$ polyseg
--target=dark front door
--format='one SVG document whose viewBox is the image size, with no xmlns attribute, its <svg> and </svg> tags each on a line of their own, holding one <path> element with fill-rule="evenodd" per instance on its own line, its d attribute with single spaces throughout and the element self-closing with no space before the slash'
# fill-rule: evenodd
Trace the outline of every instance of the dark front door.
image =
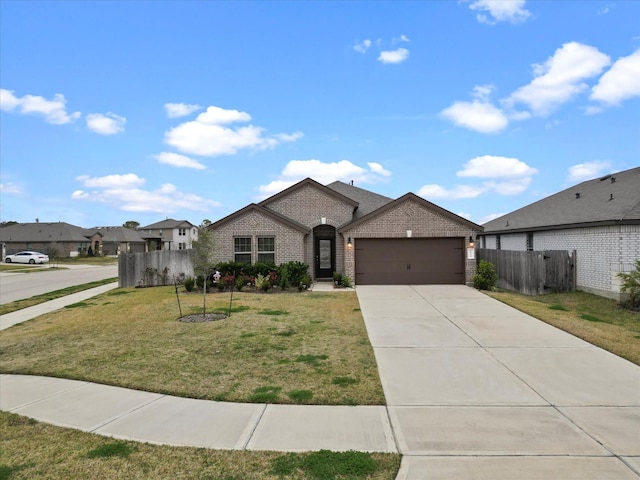
<svg viewBox="0 0 640 480">
<path fill-rule="evenodd" d="M 333 273 L 335 270 L 335 230 L 333 229 L 333 235 L 328 232 L 315 232 L 314 252 L 315 256 L 315 278 L 332 278 Z"/>
</svg>

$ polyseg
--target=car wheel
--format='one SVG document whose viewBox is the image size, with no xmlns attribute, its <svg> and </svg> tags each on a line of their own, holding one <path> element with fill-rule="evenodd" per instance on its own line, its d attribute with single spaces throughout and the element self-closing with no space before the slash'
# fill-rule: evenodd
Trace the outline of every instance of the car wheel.
<svg viewBox="0 0 640 480">
<path fill-rule="evenodd" d="M 6 258 L 5 261 L 7 263 L 11 263 L 11 259 L 10 258 Z"/>
<path fill-rule="evenodd" d="M 30 259 L 29 262 L 29 264 L 35 264 L 35 260 L 34 259 Z"/>
</svg>

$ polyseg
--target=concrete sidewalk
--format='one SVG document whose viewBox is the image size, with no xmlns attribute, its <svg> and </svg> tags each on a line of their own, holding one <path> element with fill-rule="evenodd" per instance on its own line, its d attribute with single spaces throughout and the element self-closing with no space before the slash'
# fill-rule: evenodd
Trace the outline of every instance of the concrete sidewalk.
<svg viewBox="0 0 640 480">
<path fill-rule="evenodd" d="M 41 315 L 55 311 L 69 305 L 83 301 L 118 287 L 118 282 L 114 282 L 89 289 L 62 297 L 0 316 L 0 331 L 17 324 L 34 318 Z"/>
<path fill-rule="evenodd" d="M 369 336 L 375 352 L 393 429 L 400 452 L 404 455 L 398 480 L 483 479 L 637 479 L 640 471 L 640 367 L 518 311 L 468 287 L 457 286 L 358 286 L 357 292 Z"/>
</svg>

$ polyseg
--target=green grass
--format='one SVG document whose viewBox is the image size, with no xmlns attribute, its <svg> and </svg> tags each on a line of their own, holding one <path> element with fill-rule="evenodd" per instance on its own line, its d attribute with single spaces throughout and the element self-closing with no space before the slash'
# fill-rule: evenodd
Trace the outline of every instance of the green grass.
<svg viewBox="0 0 640 480">
<path fill-rule="evenodd" d="M 575 292 L 549 294 L 533 297 L 504 291 L 485 293 L 528 314 L 568 332 L 586 341 L 622 357 L 640 366 L 640 313 L 628 310 L 622 308 L 613 300 L 579 291 Z"/>
<path fill-rule="evenodd" d="M 0 412 L 0 479 L 21 480 L 52 480 L 67 479 L 82 480 L 105 479 L 123 480 L 136 479 L 154 480 L 177 479 L 250 480 L 343 480 L 348 479 L 371 480 L 394 480 L 400 467 L 400 454 L 349 452 L 334 452 L 286 453 L 266 451 L 224 450 L 156 445 L 117 440 L 90 433 L 49 425 L 6 412 Z"/>
<path fill-rule="evenodd" d="M 2 315 L 33 306 L 68 295 L 103 285 L 116 282 L 119 278 L 109 278 L 103 280 L 91 282 L 84 284 L 61 289 L 24 299 L 0 305 L 0 315 Z"/>
<path fill-rule="evenodd" d="M 352 404 L 381 405 L 385 403 L 374 356 L 360 312 L 353 312 L 358 300 L 354 293 L 233 293 L 232 316 L 213 322 L 187 323 L 178 321 L 179 314 L 174 286 L 139 289 L 131 288 L 113 290 L 70 308 L 62 309 L 0 332 L 0 373 L 29 374 L 69 378 L 186 397 L 239 402 L 334 405 Z M 227 311 L 230 297 L 228 293 L 207 294 L 207 312 Z M 202 294 L 179 293 L 182 311 L 186 314 L 202 308 Z M 333 380 L 340 377 L 358 378 L 358 382 L 336 384 Z M 262 315 L 263 310 L 288 311 L 287 315 Z M 290 396 L 287 392 L 304 391 L 314 392 L 311 399 L 301 394 Z M 266 386 L 276 386 L 280 389 L 260 390 Z"/>
</svg>

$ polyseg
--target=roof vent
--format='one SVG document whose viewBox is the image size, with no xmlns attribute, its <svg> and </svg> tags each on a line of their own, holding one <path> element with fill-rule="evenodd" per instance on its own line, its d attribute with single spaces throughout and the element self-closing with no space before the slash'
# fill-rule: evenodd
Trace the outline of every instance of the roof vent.
<svg viewBox="0 0 640 480">
<path fill-rule="evenodd" d="M 614 198 L 613 194 L 611 192 L 610 196 L 609 201 L 613 200 Z"/>
<path fill-rule="evenodd" d="M 616 178 L 612 176 L 611 178 L 611 182 L 612 184 L 616 182 Z"/>
<path fill-rule="evenodd" d="M 578 199 L 580 198 L 581 194 L 578 192 L 575 193 L 575 198 Z"/>
</svg>

